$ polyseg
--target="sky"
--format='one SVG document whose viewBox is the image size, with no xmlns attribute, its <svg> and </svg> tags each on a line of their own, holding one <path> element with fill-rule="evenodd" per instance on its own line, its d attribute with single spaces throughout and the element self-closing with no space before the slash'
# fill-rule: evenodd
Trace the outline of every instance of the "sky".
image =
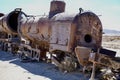
<svg viewBox="0 0 120 80">
<path fill-rule="evenodd" d="M 102 23 L 104 29 L 111 29 L 120 31 L 120 20 L 119 22 L 120 18 L 120 0 L 63 0 L 61 1 L 65 1 L 66 5 L 65 13 L 66 12 L 70 14 L 76 13 L 76 15 L 79 11 L 79 8 L 83 8 L 86 11 L 91 11 L 98 15 L 102 15 L 100 16 L 99 17 Z M 26 14 L 35 15 L 41 15 L 46 14 L 46 16 L 49 12 L 50 6 L 50 2 L 53 0 L 1 0 L 0 5 L 0 12 L 3 13 L 7 14 L 14 10 L 16 8 L 22 8 L 22 11 L 26 13 Z"/>
</svg>

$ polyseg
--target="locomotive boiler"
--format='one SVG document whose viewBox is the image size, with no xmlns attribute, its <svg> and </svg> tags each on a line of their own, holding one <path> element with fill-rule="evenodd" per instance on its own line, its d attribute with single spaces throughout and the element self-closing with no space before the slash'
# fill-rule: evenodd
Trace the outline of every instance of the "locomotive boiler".
<svg viewBox="0 0 120 80">
<path fill-rule="evenodd" d="M 64 51 L 68 51 L 72 52 L 76 46 L 81 46 L 93 48 L 97 48 L 97 47 L 101 46 L 102 32 L 102 26 L 101 22 L 98 17 L 98 16 L 91 12 L 87 12 L 79 13 L 75 15 L 73 15 L 65 14 L 64 9 L 66 7 L 62 7 L 58 6 L 61 5 L 65 6 L 65 3 L 60 1 L 52 1 L 51 3 L 53 8 L 51 8 L 49 16 L 44 16 L 40 17 L 36 16 L 28 17 L 24 14 L 21 13 L 19 16 L 18 23 L 19 24 L 18 31 L 21 36 L 26 39 L 31 41 L 32 42 L 36 43 L 41 41 L 46 43 L 46 45 L 49 45 L 49 49 L 51 50 L 55 50 L 56 49 Z M 56 3 L 56 7 L 55 5 Z M 55 13 L 56 11 L 56 15 Z M 51 17 L 52 16 L 54 17 Z"/>
<path fill-rule="evenodd" d="M 19 50 L 17 49 L 20 54 L 21 59 L 26 59 L 26 58 L 34 60 L 34 59 L 39 61 L 44 59 L 45 60 L 52 57 L 53 61 L 54 61 L 58 64 L 67 59 L 69 59 L 65 57 L 73 58 L 75 59 L 70 59 L 76 62 L 78 61 L 80 64 L 84 66 L 83 62 L 80 61 L 83 60 L 84 62 L 84 59 L 88 61 L 89 56 L 92 49 L 95 53 L 99 48 L 101 53 L 103 53 L 102 52 L 106 54 L 105 50 L 101 48 L 102 34 L 102 25 L 100 20 L 98 16 L 92 12 L 88 11 L 83 11 L 82 8 L 80 8 L 78 14 L 71 14 L 65 13 L 65 5 L 66 5 L 64 1 L 52 1 L 50 7 L 49 15 L 44 15 L 38 16 L 28 15 L 26 14 L 19 8 L 16 9 L 7 15 L 2 16 L 0 19 L 0 27 L 2 31 L 1 30 L 2 34 L 4 32 L 8 34 L 8 39 L 7 43 L 12 44 L 15 46 L 13 49 L 19 46 Z M 115 56 L 115 52 L 113 55 L 113 52 L 109 52 L 108 56 L 109 55 Z M 17 43 L 16 40 L 17 37 L 19 41 Z M 8 48 L 11 48 L 12 45 L 9 45 Z M 14 39 L 16 39 L 15 40 L 11 40 Z M 48 55 L 49 53 L 49 57 Z"/>
<path fill-rule="evenodd" d="M 79 54 L 76 51 L 75 53 L 75 48 L 77 48 L 77 46 L 80 46 L 88 48 L 92 50 L 92 49 L 96 50 L 99 48 L 101 48 L 102 34 L 102 25 L 100 20 L 97 15 L 92 12 L 82 12 L 82 11 L 81 7 L 78 14 L 69 14 L 65 13 L 65 2 L 63 1 L 52 1 L 51 4 L 50 11 L 48 16 L 29 16 L 24 13 L 21 11 L 18 17 L 18 24 L 17 28 L 18 33 L 21 37 L 21 41 L 23 39 L 26 41 L 20 45 L 21 49 L 20 52 L 22 56 L 20 57 L 24 58 L 26 56 L 29 56 L 29 58 L 34 59 L 40 60 L 42 59 L 46 59 L 47 57 L 46 53 L 49 52 L 50 56 L 52 55 L 52 58 L 54 62 L 56 62 L 57 65 L 60 65 L 62 61 L 64 61 L 66 58 L 66 54 L 67 56 L 67 57 L 74 56 L 71 58 L 73 58 L 77 61 L 79 60 L 79 57 L 75 56 Z M 84 55 L 85 57 L 86 55 L 88 59 L 89 54 L 85 55 Z M 78 58 L 78 60 L 76 59 Z M 27 55 L 26 54 L 27 52 Z"/>
</svg>

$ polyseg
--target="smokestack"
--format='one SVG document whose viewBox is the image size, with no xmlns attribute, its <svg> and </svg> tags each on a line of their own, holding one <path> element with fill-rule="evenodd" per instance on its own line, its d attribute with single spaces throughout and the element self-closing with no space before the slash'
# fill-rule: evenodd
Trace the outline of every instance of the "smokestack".
<svg viewBox="0 0 120 80">
<path fill-rule="evenodd" d="M 50 19 L 51 18 L 58 13 L 61 13 L 65 11 L 65 2 L 64 1 L 60 1 L 55 0 L 51 1 L 50 7 L 49 18 Z"/>
</svg>

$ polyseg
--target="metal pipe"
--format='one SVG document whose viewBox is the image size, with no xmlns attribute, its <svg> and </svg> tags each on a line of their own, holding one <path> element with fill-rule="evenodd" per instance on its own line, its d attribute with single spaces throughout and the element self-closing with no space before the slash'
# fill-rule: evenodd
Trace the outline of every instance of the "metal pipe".
<svg viewBox="0 0 120 80">
<path fill-rule="evenodd" d="M 18 8 L 16 9 L 8 14 L 9 15 L 5 15 L 0 18 L 0 27 L 2 30 L 0 31 L 3 31 L 7 33 L 13 34 L 17 34 L 18 22 L 18 17 L 21 12 L 24 13 L 21 11 L 22 10 Z"/>
</svg>

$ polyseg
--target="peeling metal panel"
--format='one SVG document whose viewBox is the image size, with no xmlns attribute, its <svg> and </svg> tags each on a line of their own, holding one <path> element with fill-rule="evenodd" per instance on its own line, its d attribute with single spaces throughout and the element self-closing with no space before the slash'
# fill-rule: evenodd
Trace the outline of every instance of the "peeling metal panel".
<svg viewBox="0 0 120 80">
<path fill-rule="evenodd" d="M 91 52 L 91 49 L 86 47 L 76 47 L 75 50 L 76 55 L 79 63 L 83 66 L 88 66 L 90 62 L 89 61 L 89 56 Z"/>
<path fill-rule="evenodd" d="M 75 29 L 71 28 L 75 26 L 72 26 L 72 22 L 75 16 L 74 14 L 72 15 L 71 15 L 64 13 L 60 13 L 56 15 L 51 19 L 51 31 L 50 46 L 50 52 L 51 50 L 55 50 L 58 49 L 56 50 L 69 51 L 70 52 L 71 51 L 71 47 L 73 47 L 73 40 L 70 40 L 74 38 L 71 38 L 71 35 L 75 35 L 73 34 L 75 30 Z"/>
<path fill-rule="evenodd" d="M 50 30 L 49 29 L 49 21 L 45 19 L 47 18 L 37 17 L 27 17 L 29 18 L 25 21 L 21 21 L 24 22 L 20 24 L 20 28 L 19 31 L 20 33 L 23 37 L 24 38 L 34 41 L 36 40 L 39 41 L 49 41 Z"/>
<path fill-rule="evenodd" d="M 52 22 L 51 30 L 52 34 L 51 32 L 50 43 L 50 49 L 54 50 L 59 49 L 59 50 L 68 51 L 68 43 L 70 39 L 70 32 L 71 26 L 71 22 L 62 22 L 64 23 L 58 22 L 54 22 L 53 24 Z"/>
</svg>

